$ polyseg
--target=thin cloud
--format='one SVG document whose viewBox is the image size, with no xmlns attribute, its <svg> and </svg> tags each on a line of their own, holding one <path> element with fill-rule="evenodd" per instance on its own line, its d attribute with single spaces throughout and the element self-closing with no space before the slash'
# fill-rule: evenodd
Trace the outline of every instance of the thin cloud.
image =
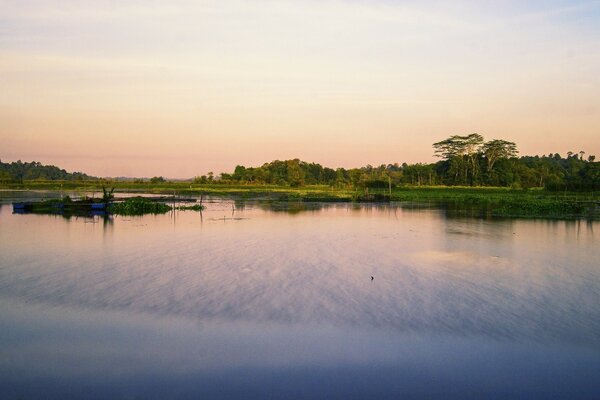
<svg viewBox="0 0 600 400">
<path fill-rule="evenodd" d="M 520 24 L 545 22 L 569 14 L 579 13 L 583 11 L 588 11 L 596 8 L 600 8 L 600 1 L 590 1 L 582 3 L 566 6 L 557 7 L 546 9 L 540 11 L 528 12 L 523 13 L 507 18 L 496 21 L 487 26 L 491 29 L 505 28 L 512 25 Z"/>
</svg>

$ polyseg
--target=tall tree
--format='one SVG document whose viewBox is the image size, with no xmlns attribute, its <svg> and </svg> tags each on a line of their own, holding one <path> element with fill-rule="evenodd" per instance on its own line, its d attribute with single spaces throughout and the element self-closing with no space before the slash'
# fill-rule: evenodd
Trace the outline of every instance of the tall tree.
<svg viewBox="0 0 600 400">
<path fill-rule="evenodd" d="M 486 159 L 487 163 L 487 170 L 488 174 L 492 172 L 494 165 L 498 159 L 505 158 L 511 158 L 516 156 L 518 152 L 516 145 L 514 142 L 505 141 L 505 140 L 494 139 L 483 144 L 482 151 Z"/>
<path fill-rule="evenodd" d="M 463 183 L 466 183 L 469 177 L 470 170 L 471 185 L 478 172 L 477 161 L 477 155 L 480 151 L 482 145 L 484 141 L 483 137 L 479 133 L 474 133 L 466 136 L 454 135 L 447 139 L 433 144 L 435 151 L 435 155 L 449 161 L 456 178 L 461 174 L 463 178 Z"/>
</svg>

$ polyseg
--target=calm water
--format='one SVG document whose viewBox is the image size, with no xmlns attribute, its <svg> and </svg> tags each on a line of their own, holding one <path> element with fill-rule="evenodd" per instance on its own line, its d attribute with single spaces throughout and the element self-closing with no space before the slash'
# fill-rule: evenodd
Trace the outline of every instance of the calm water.
<svg viewBox="0 0 600 400">
<path fill-rule="evenodd" d="M 442 210 L 393 206 L 316 205 L 292 208 L 214 200 L 203 213 L 181 212 L 160 216 L 66 219 L 59 216 L 13 214 L 9 199 L 18 195 L 5 193 L 0 212 L 0 399 L 122 398 L 126 399 L 205 398 L 457 398 L 600 398 L 600 224 L 596 222 L 448 218 Z"/>
</svg>

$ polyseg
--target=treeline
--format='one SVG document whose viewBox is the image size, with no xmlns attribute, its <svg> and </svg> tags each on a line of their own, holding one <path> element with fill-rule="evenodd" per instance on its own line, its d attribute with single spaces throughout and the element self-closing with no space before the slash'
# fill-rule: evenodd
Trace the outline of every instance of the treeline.
<svg viewBox="0 0 600 400">
<path fill-rule="evenodd" d="M 217 176 L 211 172 L 193 179 L 193 183 L 200 184 L 220 183 L 225 184 L 270 184 L 296 187 L 306 185 L 326 185 L 339 188 L 386 188 L 404 185 L 493 186 L 517 188 L 543 187 L 549 190 L 592 191 L 600 190 L 600 162 L 595 162 L 595 155 L 587 155 L 583 152 L 568 152 L 564 157 L 556 153 L 539 156 L 518 156 L 516 143 L 498 139 L 487 141 L 478 133 L 464 136 L 455 135 L 433 144 L 434 153 L 441 159 L 434 163 L 368 165 L 361 168 L 328 168 L 316 163 L 309 163 L 296 159 L 266 163 L 259 167 L 246 167 L 239 164 L 232 173 L 223 173 Z M 0 183 L 18 183 L 31 180 L 55 180 L 78 181 L 99 179 L 80 172 L 69 173 L 55 166 L 42 164 L 38 162 L 21 162 L 4 163 L 0 160 Z M 148 180 L 135 179 L 134 183 L 160 184 L 168 182 L 162 177 L 154 177 Z"/>
<path fill-rule="evenodd" d="M 403 185 L 492 186 L 519 188 L 543 187 L 549 190 L 562 190 L 587 191 L 600 189 L 600 163 L 595 162 L 595 156 L 591 155 L 585 157 L 585 152 L 568 152 L 565 158 L 557 153 L 539 156 L 525 156 L 519 157 L 515 143 L 498 139 L 487 141 L 479 133 L 463 136 L 456 135 L 432 145 L 440 161 L 433 163 L 369 165 L 361 168 L 346 169 L 342 168 L 332 169 L 316 163 L 309 163 L 297 159 L 271 162 L 258 167 L 237 166 L 233 173 L 222 173 L 219 180 L 211 174 L 194 178 L 194 183 L 255 184 L 268 184 L 287 185 L 295 187 L 304 185 L 321 184 L 337 187 L 352 187 L 385 188 Z"/>
<path fill-rule="evenodd" d="M 29 180 L 64 180 L 68 181 L 87 180 L 95 180 L 96 178 L 80 172 L 76 172 L 70 173 L 65 170 L 52 165 L 43 165 L 39 162 L 22 162 L 21 160 L 9 163 L 5 163 L 0 160 L 0 182 L 3 183 L 21 182 Z"/>
</svg>

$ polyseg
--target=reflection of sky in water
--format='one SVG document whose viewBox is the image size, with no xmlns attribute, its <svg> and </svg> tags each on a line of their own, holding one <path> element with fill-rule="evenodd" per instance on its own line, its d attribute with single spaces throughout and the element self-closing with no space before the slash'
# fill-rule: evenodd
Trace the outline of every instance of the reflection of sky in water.
<svg viewBox="0 0 600 400">
<path fill-rule="evenodd" d="M 53 386 L 53 379 L 81 379 L 91 385 L 110 382 L 120 396 L 128 393 L 127 377 L 133 394 L 140 395 L 150 376 L 159 388 L 192 386 L 188 373 L 203 382 L 208 395 L 220 394 L 218 382 L 230 388 L 233 398 L 245 393 L 268 394 L 296 386 L 301 396 L 303 384 L 320 388 L 305 393 L 364 397 L 378 392 L 380 397 L 401 392 L 414 396 L 445 393 L 460 398 L 498 392 L 510 380 L 516 393 L 574 394 L 552 386 L 553 376 L 580 387 L 584 396 L 593 390 L 593 374 L 600 366 L 600 250 L 594 244 L 594 232 L 599 223 L 551 221 L 447 219 L 438 211 L 367 206 L 359 209 L 345 203 L 293 213 L 275 212 L 250 204 L 232 214 L 231 203 L 211 203 L 202 216 L 192 212 L 137 218 L 116 218 L 109 225 L 83 218 L 67 220 L 54 216 L 12 215 L 10 206 L 0 208 L 0 297 L 2 325 L 10 327 L 0 334 L 0 364 L 9 389 L 30 385 L 32 379 Z M 384 380 L 383 386 L 371 387 L 358 376 Z M 257 381 L 267 385 L 247 393 Z M 469 377 L 477 376 L 477 385 Z"/>
</svg>

